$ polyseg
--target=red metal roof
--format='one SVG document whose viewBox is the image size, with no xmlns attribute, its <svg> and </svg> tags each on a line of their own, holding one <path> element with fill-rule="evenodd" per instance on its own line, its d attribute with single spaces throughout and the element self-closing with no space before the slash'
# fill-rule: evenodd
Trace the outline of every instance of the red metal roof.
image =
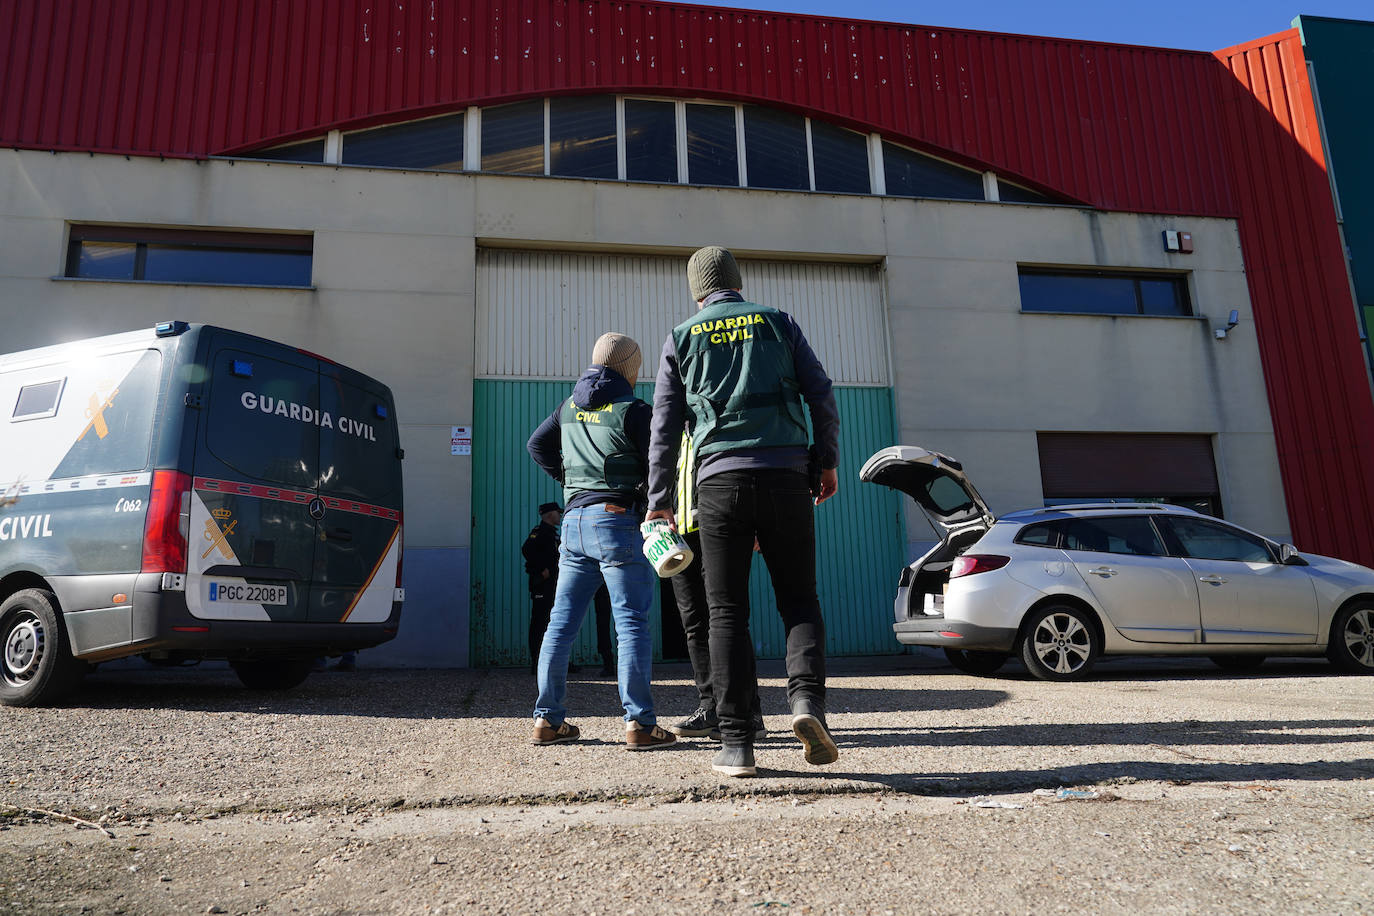
<svg viewBox="0 0 1374 916">
<path fill-rule="evenodd" d="M 1240 214 L 1238 223 L 1290 519 L 1296 543 L 1305 549 L 1374 565 L 1374 412 L 1349 284 L 1299 32 L 1294 30 L 1216 53 L 1235 78 L 1223 86 L 1222 103 L 1227 147 Z"/>
<path fill-rule="evenodd" d="M 627 0 L 299 0 L 10 0 L 12 26 L 0 49 L 0 143 L 16 146 L 201 157 L 419 113 L 540 95 L 575 92 L 631 92 L 758 101 L 889 135 L 1095 206 L 1113 209 L 1229 215 L 1234 212 L 1221 153 L 1216 98 L 1221 72 L 1207 54 L 1030 37 Z"/>
<path fill-rule="evenodd" d="M 200 157 L 459 107 L 559 93 L 620 92 L 755 101 L 884 134 L 1103 209 L 1238 217 L 1293 530 L 1299 546 L 1374 564 L 1374 508 L 1370 462 L 1374 419 L 1299 41 L 1293 32 L 1213 55 L 1181 51 L 630 0 L 2 0 L 0 9 L 0 146 Z"/>
</svg>

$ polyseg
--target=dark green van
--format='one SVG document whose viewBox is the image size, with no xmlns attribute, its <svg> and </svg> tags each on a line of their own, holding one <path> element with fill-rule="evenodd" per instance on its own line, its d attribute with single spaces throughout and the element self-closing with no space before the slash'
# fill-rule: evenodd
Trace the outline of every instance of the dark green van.
<svg viewBox="0 0 1374 916">
<path fill-rule="evenodd" d="M 151 329 L 0 356 L 0 702 L 9 705 L 45 704 L 74 690 L 92 663 L 141 654 L 153 661 L 226 658 L 247 687 L 284 689 L 304 681 L 316 657 L 375 646 L 396 636 L 402 604 L 402 472 L 394 404 L 389 388 L 372 378 L 304 350 L 221 328 L 170 321 Z"/>
</svg>

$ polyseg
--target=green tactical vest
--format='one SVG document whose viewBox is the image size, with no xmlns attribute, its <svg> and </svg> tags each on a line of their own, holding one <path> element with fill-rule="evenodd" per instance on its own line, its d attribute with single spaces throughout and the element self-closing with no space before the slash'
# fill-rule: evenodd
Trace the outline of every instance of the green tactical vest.
<svg viewBox="0 0 1374 916">
<path fill-rule="evenodd" d="M 783 314 L 777 309 L 748 302 L 724 301 L 702 308 L 693 319 L 674 328 L 673 339 L 686 394 L 687 420 L 698 457 L 725 451 L 770 446 L 807 446 L 808 434 L 792 352 L 784 334 Z"/>
<path fill-rule="evenodd" d="M 565 401 L 560 411 L 561 443 L 564 477 L 564 504 L 583 491 L 614 492 L 636 500 L 642 497 L 647 479 L 647 471 L 635 446 L 625 430 L 625 418 L 629 409 L 637 400 L 632 394 L 626 394 L 598 408 L 583 409 L 576 406 L 571 397 Z"/>
</svg>

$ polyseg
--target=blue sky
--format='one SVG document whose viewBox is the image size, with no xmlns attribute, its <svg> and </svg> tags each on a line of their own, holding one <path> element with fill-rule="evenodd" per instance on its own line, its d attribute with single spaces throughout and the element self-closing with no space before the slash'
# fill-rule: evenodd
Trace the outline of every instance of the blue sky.
<svg viewBox="0 0 1374 916">
<path fill-rule="evenodd" d="M 1139 0 L 968 0 L 961 2 L 926 3 L 892 0 L 748 0 L 727 2 L 694 1 L 703 5 L 788 12 L 958 28 L 1213 51 L 1286 30 L 1298 14 L 1374 21 L 1374 0 L 1156 0 L 1150 3 Z"/>
</svg>

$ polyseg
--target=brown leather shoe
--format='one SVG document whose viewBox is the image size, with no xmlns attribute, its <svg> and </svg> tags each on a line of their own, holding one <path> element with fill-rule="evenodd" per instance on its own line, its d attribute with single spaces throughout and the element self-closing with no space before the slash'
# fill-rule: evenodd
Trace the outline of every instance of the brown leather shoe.
<svg viewBox="0 0 1374 916">
<path fill-rule="evenodd" d="M 676 742 L 676 736 L 655 725 L 651 727 L 643 725 L 636 721 L 632 720 L 627 723 L 626 740 L 626 749 L 632 751 L 646 751 L 668 746 Z"/>
<path fill-rule="evenodd" d="M 552 726 L 545 718 L 536 718 L 535 723 L 532 744 L 540 746 L 572 742 L 580 739 L 580 730 L 575 726 L 565 721 L 556 727 Z"/>
</svg>

